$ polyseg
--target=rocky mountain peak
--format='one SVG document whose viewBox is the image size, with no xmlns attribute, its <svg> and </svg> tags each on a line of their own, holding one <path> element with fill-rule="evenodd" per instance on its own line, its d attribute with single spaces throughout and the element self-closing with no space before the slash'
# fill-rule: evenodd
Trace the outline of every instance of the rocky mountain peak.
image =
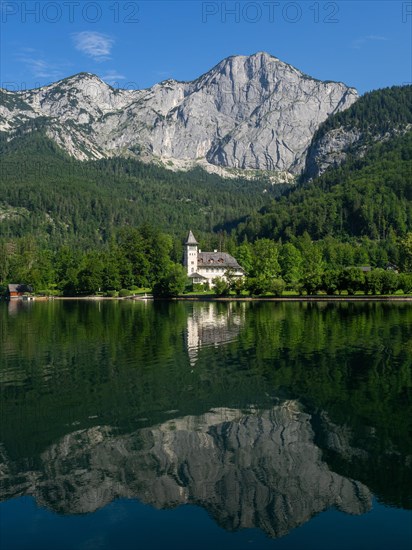
<svg viewBox="0 0 412 550">
<path fill-rule="evenodd" d="M 290 65 L 265 52 L 259 52 L 249 56 L 237 55 L 224 59 L 209 71 L 192 82 L 180 82 L 169 79 L 144 90 L 116 90 L 92 73 L 80 73 L 45 87 L 15 94 L 0 106 L 0 128 L 13 134 L 13 130 L 30 118 L 42 117 L 50 120 L 48 135 L 57 141 L 61 147 L 79 159 L 115 156 L 139 156 L 144 159 L 162 161 L 168 166 L 190 166 L 199 162 L 205 166 L 281 172 L 298 174 L 303 168 L 308 147 L 317 128 L 329 116 L 350 106 L 357 98 L 357 91 L 341 83 L 323 82 L 309 77 Z M 56 132 L 56 125 L 62 125 L 71 120 L 71 128 L 65 127 Z"/>
</svg>

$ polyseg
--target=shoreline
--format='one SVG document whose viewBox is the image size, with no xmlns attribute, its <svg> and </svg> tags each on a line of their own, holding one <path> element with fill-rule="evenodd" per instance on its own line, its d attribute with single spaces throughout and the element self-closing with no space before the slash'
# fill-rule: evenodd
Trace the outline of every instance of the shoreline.
<svg viewBox="0 0 412 550">
<path fill-rule="evenodd" d="M 412 296 L 339 296 L 324 296 L 306 296 L 260 297 L 205 297 L 199 296 L 177 297 L 168 299 L 164 299 L 168 301 L 172 300 L 179 301 L 243 301 L 247 302 L 262 301 L 285 302 L 385 302 L 389 301 L 400 302 L 412 302 Z"/>
<path fill-rule="evenodd" d="M 166 298 L 155 298 L 150 295 L 145 296 L 116 297 L 96 296 L 75 296 L 33 297 L 29 300 L 24 300 L 20 298 L 2 301 L 15 303 L 20 302 L 41 302 L 64 301 L 139 301 L 143 302 L 150 301 L 191 301 L 196 302 L 205 301 L 209 302 L 213 301 L 220 302 L 406 302 L 412 302 L 412 295 L 386 296 L 370 296 L 366 295 L 352 296 L 320 295 L 322 296 L 283 296 L 279 297 L 269 296 L 256 297 L 242 296 L 225 296 L 201 295 L 181 296 Z"/>
</svg>

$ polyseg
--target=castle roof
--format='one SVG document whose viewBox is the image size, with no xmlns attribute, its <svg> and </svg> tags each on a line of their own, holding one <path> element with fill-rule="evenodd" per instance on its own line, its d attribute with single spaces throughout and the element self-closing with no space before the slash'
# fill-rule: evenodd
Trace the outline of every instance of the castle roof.
<svg viewBox="0 0 412 550">
<path fill-rule="evenodd" d="M 200 252 L 197 259 L 199 268 L 204 267 L 221 267 L 238 269 L 242 269 L 235 258 L 228 253 L 220 252 Z"/>
<path fill-rule="evenodd" d="M 194 273 L 192 273 L 188 275 L 190 279 L 191 278 L 196 278 L 207 279 L 207 278 L 200 274 L 196 272 Z"/>
<path fill-rule="evenodd" d="M 188 245 L 197 245 L 198 243 L 195 238 L 191 230 L 190 230 L 185 244 Z"/>
</svg>

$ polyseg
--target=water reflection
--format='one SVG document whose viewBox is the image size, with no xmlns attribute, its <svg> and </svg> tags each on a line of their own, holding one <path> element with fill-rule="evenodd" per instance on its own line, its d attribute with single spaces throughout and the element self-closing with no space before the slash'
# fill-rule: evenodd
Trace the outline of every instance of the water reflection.
<svg viewBox="0 0 412 550">
<path fill-rule="evenodd" d="M 20 300 L 10 300 L 7 302 L 7 306 L 8 314 L 11 315 L 16 315 L 25 311 L 33 305 L 33 301 L 23 300 L 18 299 Z"/>
<path fill-rule="evenodd" d="M 43 452 L 37 468 L 18 472 L 15 465 L 6 460 L 3 466 L 2 499 L 23 495 L 33 495 L 39 504 L 65 514 L 93 512 L 119 497 L 135 498 L 159 508 L 168 508 L 188 503 L 203 506 L 223 528 L 230 530 L 258 527 L 272 537 L 284 535 L 316 514 L 332 506 L 351 514 L 362 514 L 371 508 L 371 493 L 363 484 L 333 472 L 323 460 L 321 451 L 315 443 L 310 415 L 303 412 L 297 401 L 285 401 L 265 411 L 220 408 L 199 416 L 176 418 L 150 428 L 143 428 L 127 435 L 118 435 L 111 427 L 99 426 L 69 434 Z"/>
<path fill-rule="evenodd" d="M 136 498 L 161 509 L 191 503 L 202 506 L 227 530 L 256 526 L 272 537 L 283 535 L 321 511 L 333 507 L 355 515 L 369 510 L 372 492 L 383 504 L 411 508 L 412 464 L 411 422 L 412 310 L 409 305 L 367 304 L 180 303 L 56 302 L 27 304 L 13 312 L 0 303 L 0 496 L 2 500 L 32 494 L 40 505 L 64 514 L 78 514 L 95 511 L 118 497 Z"/>
<path fill-rule="evenodd" d="M 224 304 L 224 307 L 217 303 L 211 302 L 194 306 L 191 314 L 187 316 L 186 342 L 190 364 L 193 367 L 197 363 L 199 350 L 203 347 L 208 346 L 217 346 L 234 341 L 239 334 L 242 326 L 245 320 L 245 315 L 246 303 L 235 304 L 233 303 Z"/>
</svg>

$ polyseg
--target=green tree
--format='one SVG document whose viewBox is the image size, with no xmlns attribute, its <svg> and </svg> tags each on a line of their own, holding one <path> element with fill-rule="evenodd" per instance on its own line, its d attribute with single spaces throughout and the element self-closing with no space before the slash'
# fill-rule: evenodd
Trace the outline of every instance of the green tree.
<svg viewBox="0 0 412 550">
<path fill-rule="evenodd" d="M 264 275 L 258 275 L 255 277 L 247 277 L 245 281 L 245 289 L 250 293 L 248 294 L 258 296 L 271 292 L 271 282 L 274 280 Z"/>
<path fill-rule="evenodd" d="M 391 294 L 395 293 L 398 288 L 398 274 L 391 270 L 387 270 L 383 272 L 382 281 L 382 293 L 385 294 Z"/>
<path fill-rule="evenodd" d="M 229 296 L 231 287 L 229 282 L 225 279 L 221 277 L 215 277 L 213 281 L 214 285 L 213 289 L 214 293 L 218 296 Z"/>
<path fill-rule="evenodd" d="M 0 240 L 0 284 L 5 284 L 9 277 L 9 270 L 10 258 L 11 254 L 10 253 L 10 245 L 7 245 L 5 240 Z"/>
<path fill-rule="evenodd" d="M 279 246 L 272 240 L 264 238 L 256 241 L 253 246 L 252 250 L 253 254 L 251 266 L 244 284 L 245 287 L 251 295 L 259 295 L 271 292 L 273 280 L 280 276 L 279 253 Z"/>
<path fill-rule="evenodd" d="M 321 286 L 324 291 L 329 295 L 333 295 L 339 288 L 339 271 L 336 269 L 327 269 L 322 274 L 322 278 Z"/>
<path fill-rule="evenodd" d="M 115 258 L 110 256 L 105 258 L 106 262 L 104 264 L 102 271 L 102 290 L 106 291 L 113 290 L 120 290 L 122 287 L 122 282 L 121 277 L 117 263 L 115 262 Z"/>
<path fill-rule="evenodd" d="M 119 251 L 123 259 L 122 261 L 126 262 L 130 268 L 132 279 L 132 283 L 141 287 L 149 286 L 149 282 L 151 278 L 150 273 L 150 261 L 146 254 L 146 243 L 140 231 L 136 228 L 128 227 L 123 227 L 119 232 L 117 237 L 118 241 Z M 130 285 L 122 285 L 126 287 Z"/>
<path fill-rule="evenodd" d="M 400 245 L 400 266 L 403 272 L 412 272 L 412 232 L 409 232 L 405 237 L 405 238 L 401 240 Z"/>
<path fill-rule="evenodd" d="M 235 255 L 238 262 L 242 267 L 246 273 L 250 273 L 253 269 L 254 260 L 253 257 L 253 248 L 251 244 L 246 241 L 245 240 L 242 244 L 237 247 Z"/>
<path fill-rule="evenodd" d="M 171 264 L 169 267 L 168 272 L 164 275 L 153 285 L 152 292 L 155 297 L 173 297 L 177 296 L 183 292 L 188 282 L 187 273 L 183 266 L 179 264 Z"/>
<path fill-rule="evenodd" d="M 260 239 L 255 242 L 253 248 L 253 265 L 251 271 L 252 275 L 262 277 L 269 279 L 277 277 L 280 275 L 279 255 L 279 246 L 272 240 L 264 238 L 265 239 Z"/>
<path fill-rule="evenodd" d="M 346 290 L 349 295 L 353 295 L 358 291 L 364 289 L 365 281 L 364 273 L 358 268 L 354 267 L 350 267 L 342 270 L 339 275 L 339 290 L 341 291 Z"/>
<path fill-rule="evenodd" d="M 298 283 L 302 276 L 302 267 L 303 261 L 301 252 L 291 243 L 287 243 L 280 247 L 279 262 L 281 270 L 281 274 L 284 281 L 292 288 Z"/>
<path fill-rule="evenodd" d="M 75 295 L 77 291 L 79 282 L 78 277 L 82 260 L 81 255 L 78 250 L 73 249 L 68 246 L 63 246 L 56 254 L 54 259 L 55 267 L 55 283 L 58 289 L 63 292 L 64 295 L 71 296 Z"/>
<path fill-rule="evenodd" d="M 302 271 L 301 284 L 308 294 L 315 294 L 322 286 L 322 277 L 324 266 L 321 248 L 317 244 L 312 242 L 307 232 L 299 241 L 299 245 L 302 251 Z"/>
<path fill-rule="evenodd" d="M 95 253 L 90 253 L 85 259 L 84 264 L 78 275 L 78 282 L 77 291 L 83 293 L 90 294 L 94 294 L 101 290 L 103 283 L 103 265 L 99 256 Z"/>
<path fill-rule="evenodd" d="M 374 269 L 365 274 L 364 283 L 364 290 L 366 294 L 371 293 L 372 295 L 376 295 L 382 293 L 383 284 L 383 280 L 384 270 L 380 268 Z"/>
<path fill-rule="evenodd" d="M 408 273 L 401 273 L 399 276 L 398 286 L 401 290 L 402 288 L 403 293 L 408 294 L 412 293 L 412 274 Z"/>
<path fill-rule="evenodd" d="M 286 287 L 286 285 L 285 281 L 281 278 L 277 278 L 272 281 L 271 286 L 271 291 L 274 295 L 278 297 L 282 296 L 283 293 Z"/>
<path fill-rule="evenodd" d="M 237 277 L 234 281 L 232 286 L 232 290 L 236 293 L 237 296 L 240 296 L 242 292 L 245 288 L 245 282 L 243 277 Z"/>
</svg>

